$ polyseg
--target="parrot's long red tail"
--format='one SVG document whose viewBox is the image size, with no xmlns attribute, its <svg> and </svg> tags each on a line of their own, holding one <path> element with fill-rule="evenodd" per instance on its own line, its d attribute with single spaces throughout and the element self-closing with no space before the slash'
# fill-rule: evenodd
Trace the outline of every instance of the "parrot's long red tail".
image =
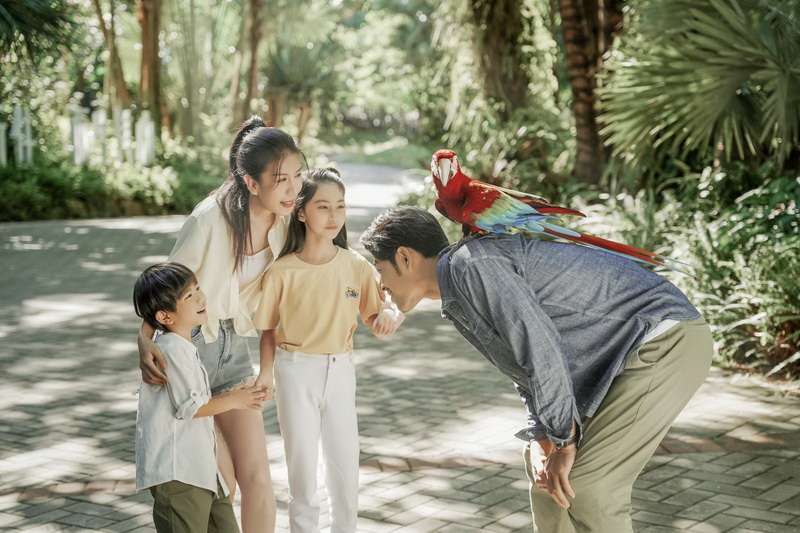
<svg viewBox="0 0 800 533">
<path fill-rule="evenodd" d="M 602 238 L 591 234 L 574 232 L 559 232 L 550 228 L 545 228 L 545 233 L 562 239 L 566 239 L 574 242 L 605 250 L 620 255 L 656 266 L 666 266 L 664 258 L 657 254 L 632 246 Z"/>
</svg>

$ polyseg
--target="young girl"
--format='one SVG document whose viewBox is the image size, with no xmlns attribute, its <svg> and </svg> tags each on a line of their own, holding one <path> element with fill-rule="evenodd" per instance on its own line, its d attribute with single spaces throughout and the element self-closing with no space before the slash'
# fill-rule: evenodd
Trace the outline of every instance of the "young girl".
<svg viewBox="0 0 800 533">
<path fill-rule="evenodd" d="M 384 304 L 375 268 L 360 255 L 348 249 L 345 222 L 344 184 L 334 169 L 313 170 L 303 185 L 291 221 L 286 245 L 264 280 L 260 303 L 254 316 L 255 327 L 263 330 L 261 340 L 262 358 L 266 361 L 275 355 L 274 367 L 279 421 L 284 440 L 290 492 L 289 515 L 291 533 L 318 533 L 319 507 L 316 478 L 320 438 L 325 462 L 327 487 L 331 503 L 332 533 L 355 533 L 357 520 L 359 451 L 355 396 L 356 378 L 351 354 L 358 315 L 377 337 L 392 334 L 403 316 L 388 301 Z"/>
<path fill-rule="evenodd" d="M 260 118 L 253 117 L 242 125 L 234 140 L 230 153 L 230 170 L 228 180 L 210 196 L 198 204 L 183 226 L 168 260 L 184 264 L 193 271 L 207 296 L 207 324 L 193 334 L 192 338 L 208 375 L 212 394 L 216 396 L 247 383 L 252 383 L 272 393 L 272 359 L 267 365 L 262 361 L 260 375 L 254 377 L 246 336 L 258 336 L 251 319 L 262 274 L 284 246 L 289 221 L 302 181 L 303 157 L 291 136 L 279 129 L 266 127 Z M 276 507 L 269 471 L 261 411 L 235 410 L 216 415 L 215 420 L 222 436 L 218 452 L 219 467 L 227 484 L 232 490 L 237 482 L 241 489 L 242 533 L 270 533 L 274 531 Z M 145 383 L 166 384 L 164 357 L 152 341 L 153 328 L 143 322 L 139 337 L 140 365 Z"/>
</svg>

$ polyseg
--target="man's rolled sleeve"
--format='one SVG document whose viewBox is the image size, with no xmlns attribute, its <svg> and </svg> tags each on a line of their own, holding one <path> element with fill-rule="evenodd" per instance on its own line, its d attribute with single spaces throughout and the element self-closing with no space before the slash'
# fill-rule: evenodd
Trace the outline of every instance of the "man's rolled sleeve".
<svg viewBox="0 0 800 533">
<path fill-rule="evenodd" d="M 467 288 L 465 296 L 471 300 L 476 309 L 492 326 L 497 333 L 507 344 L 519 365 L 526 373 L 531 407 L 529 411 L 538 422 L 547 438 L 557 446 L 562 446 L 571 441 L 573 421 L 580 436 L 580 418 L 578 413 L 566 360 L 562 350 L 560 335 L 552 321 L 542 308 L 536 294 L 516 270 L 509 260 L 503 258 L 481 257 L 470 260 L 464 267 L 462 291 Z"/>
</svg>

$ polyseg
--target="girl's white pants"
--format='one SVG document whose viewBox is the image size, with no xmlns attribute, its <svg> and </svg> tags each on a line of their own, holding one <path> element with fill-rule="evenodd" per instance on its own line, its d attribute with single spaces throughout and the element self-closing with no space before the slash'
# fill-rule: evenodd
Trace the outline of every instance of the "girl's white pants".
<svg viewBox="0 0 800 533">
<path fill-rule="evenodd" d="M 355 394 L 356 390 L 355 370 L 350 353 L 327 355 L 288 352 L 277 348 L 275 363 L 276 396 L 279 421 L 284 441 L 290 495 L 289 512 L 291 533 L 317 533 L 319 529 L 319 500 L 317 496 L 317 472 L 319 444 L 321 439 L 326 476 L 326 483 L 331 505 L 331 533 L 355 533 L 357 524 L 359 449 Z"/>
</svg>

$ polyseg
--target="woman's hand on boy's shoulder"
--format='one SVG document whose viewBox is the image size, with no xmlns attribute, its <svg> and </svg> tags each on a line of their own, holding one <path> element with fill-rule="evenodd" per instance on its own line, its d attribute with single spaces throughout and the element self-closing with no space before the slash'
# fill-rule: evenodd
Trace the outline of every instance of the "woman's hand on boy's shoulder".
<svg viewBox="0 0 800 533">
<path fill-rule="evenodd" d="M 142 375 L 142 379 L 145 383 L 153 385 L 167 385 L 166 369 L 167 365 L 166 358 L 156 343 L 149 339 L 139 336 L 138 343 L 140 360 L 139 365 Z"/>
</svg>

